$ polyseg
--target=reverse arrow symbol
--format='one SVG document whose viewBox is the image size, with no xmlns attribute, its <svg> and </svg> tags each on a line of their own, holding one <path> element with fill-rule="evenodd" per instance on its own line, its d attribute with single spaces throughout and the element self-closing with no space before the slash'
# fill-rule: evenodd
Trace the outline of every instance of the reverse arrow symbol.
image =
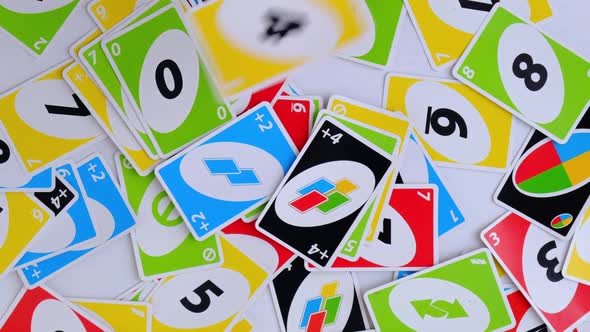
<svg viewBox="0 0 590 332">
<path fill-rule="evenodd" d="M 458 300 L 456 300 L 452 303 L 444 300 L 418 300 L 410 302 L 420 317 L 423 318 L 428 315 L 429 316 L 437 318 L 445 318 L 449 319 L 469 317 Z"/>
</svg>

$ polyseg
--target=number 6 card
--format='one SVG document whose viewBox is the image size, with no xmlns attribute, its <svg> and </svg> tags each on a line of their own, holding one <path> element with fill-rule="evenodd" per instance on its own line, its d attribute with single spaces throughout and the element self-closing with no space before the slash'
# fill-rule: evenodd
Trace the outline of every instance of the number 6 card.
<svg viewBox="0 0 590 332">
<path fill-rule="evenodd" d="M 586 60 L 546 35 L 531 23 L 518 17 L 498 4 L 492 11 L 484 24 L 454 68 L 453 75 L 458 79 L 479 92 L 556 141 L 563 143 L 567 141 L 589 105 L 589 98 L 587 92 L 590 88 L 590 63 Z"/>
<path fill-rule="evenodd" d="M 331 265 L 337 254 L 365 209 L 366 204 L 377 186 L 390 170 L 392 165 L 391 154 L 387 154 L 336 120 L 326 117 L 317 124 L 314 133 L 281 183 L 257 222 L 257 229 L 296 252 L 318 268 L 324 268 Z"/>
</svg>

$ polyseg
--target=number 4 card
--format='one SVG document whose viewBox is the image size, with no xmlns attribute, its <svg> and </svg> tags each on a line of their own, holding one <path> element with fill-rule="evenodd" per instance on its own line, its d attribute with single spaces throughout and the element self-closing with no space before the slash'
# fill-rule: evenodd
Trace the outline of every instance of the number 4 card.
<svg viewBox="0 0 590 332">
<path fill-rule="evenodd" d="M 589 106 L 589 99 L 586 91 L 590 90 L 590 63 L 586 60 L 546 35 L 531 23 L 515 15 L 500 5 L 496 5 L 484 24 L 454 68 L 453 75 L 458 79 L 498 104 L 541 132 L 561 143 L 566 142 Z"/>
<path fill-rule="evenodd" d="M 482 240 L 490 249 L 501 265 L 547 325 L 557 331 L 564 331 L 574 327 L 580 323 L 590 311 L 590 286 L 586 285 L 564 278 L 561 269 L 570 241 L 559 240 L 515 214 L 507 213 L 483 231 L 481 235 Z"/>
</svg>

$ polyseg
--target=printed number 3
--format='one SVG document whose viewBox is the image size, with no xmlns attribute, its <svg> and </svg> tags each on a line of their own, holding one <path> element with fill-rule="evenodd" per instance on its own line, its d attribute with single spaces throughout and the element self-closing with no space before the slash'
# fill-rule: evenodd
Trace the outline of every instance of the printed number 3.
<svg viewBox="0 0 590 332">
<path fill-rule="evenodd" d="M 537 261 L 540 266 L 547 269 L 546 274 L 547 278 L 552 282 L 559 282 L 564 278 L 561 271 L 557 272 L 556 269 L 560 261 L 556 258 L 552 258 L 550 261 L 547 257 L 548 253 L 552 250 L 557 248 L 555 240 L 553 240 L 545 244 L 539 251 L 537 255 Z"/>
<path fill-rule="evenodd" d="M 208 280 L 193 290 L 194 294 L 198 296 L 201 301 L 197 304 L 193 303 L 186 297 L 182 298 L 180 302 L 184 308 L 194 313 L 201 313 L 207 310 L 211 303 L 211 299 L 207 292 L 209 291 L 218 297 L 224 293 L 222 289 L 221 289 L 210 280 Z"/>
</svg>

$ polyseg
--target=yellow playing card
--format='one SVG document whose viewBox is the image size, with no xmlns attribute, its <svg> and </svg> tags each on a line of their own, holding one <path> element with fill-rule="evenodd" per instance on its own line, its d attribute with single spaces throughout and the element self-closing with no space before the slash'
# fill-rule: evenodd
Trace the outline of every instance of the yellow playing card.
<svg viewBox="0 0 590 332">
<path fill-rule="evenodd" d="M 588 209 L 572 240 L 566 260 L 564 264 L 563 274 L 569 278 L 585 284 L 590 284 L 590 209 Z"/>
<path fill-rule="evenodd" d="M 69 299 L 75 304 L 81 307 L 106 323 L 111 327 L 114 332 L 124 332 L 128 331 L 141 332 L 151 332 L 152 310 L 151 305 L 147 303 L 120 301 L 80 299 Z"/>
<path fill-rule="evenodd" d="M 89 13 L 92 18 L 102 31 L 105 31 L 110 29 L 133 12 L 137 8 L 142 5 L 143 1 L 139 0 L 95 0 L 90 2 L 87 8 Z"/>
</svg>

